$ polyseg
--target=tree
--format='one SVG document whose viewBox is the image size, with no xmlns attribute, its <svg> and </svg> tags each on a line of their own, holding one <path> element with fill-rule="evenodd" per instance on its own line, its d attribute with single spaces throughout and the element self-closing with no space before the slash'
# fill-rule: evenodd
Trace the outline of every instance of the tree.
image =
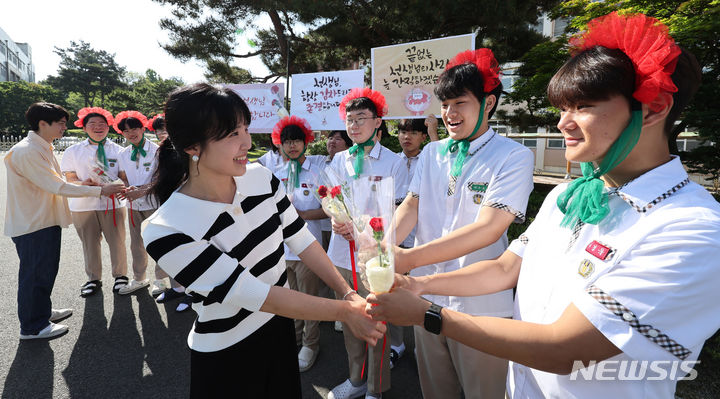
<svg viewBox="0 0 720 399">
<path fill-rule="evenodd" d="M 399 43 L 473 32 L 478 32 L 478 44 L 493 47 L 499 59 L 510 60 L 520 56 L 542 38 L 529 27 L 536 23 L 541 11 L 557 3 L 552 0 L 520 1 L 491 0 L 480 2 L 465 0 L 444 3 L 440 6 L 417 0 L 389 0 L 370 2 L 366 0 L 329 0 L 321 2 L 316 0 L 296 0 L 283 3 L 281 9 L 278 1 L 196 0 L 154 0 L 173 6 L 173 17 L 162 19 L 160 25 L 170 32 L 170 43 L 163 46 L 169 53 L 179 58 L 222 61 L 236 60 L 259 55 L 272 74 L 256 80 L 265 81 L 286 74 L 289 56 L 290 73 L 298 73 L 342 69 L 369 60 L 370 48 Z M 260 29 L 256 31 L 255 48 L 248 53 L 240 54 L 235 52 L 239 33 L 259 15 L 268 15 L 272 23 L 272 29 Z M 305 25 L 309 30 L 305 33 L 296 33 L 297 27 Z"/>
<path fill-rule="evenodd" d="M 0 82 L 0 134 L 5 135 L 11 134 L 16 135 L 24 134 L 29 128 L 24 116 L 27 109 L 32 103 L 43 101 L 51 102 L 61 105 L 65 105 L 64 96 L 57 90 L 49 86 L 21 81 L 15 82 Z"/>
<path fill-rule="evenodd" d="M 110 94 L 109 99 L 108 109 L 115 113 L 125 110 L 137 110 L 149 117 L 161 112 L 164 108 L 164 104 L 169 93 L 176 88 L 183 85 L 183 81 L 177 78 L 165 79 L 161 78 L 153 69 L 147 69 L 144 75 L 133 73 L 126 73 L 123 78 L 125 87 L 117 89 Z"/>
<path fill-rule="evenodd" d="M 121 79 L 126 69 L 118 65 L 114 59 L 114 55 L 102 50 L 94 50 L 89 43 L 82 41 L 78 42 L 71 41 L 69 48 L 61 48 L 55 47 L 55 53 L 61 57 L 60 67 L 58 71 L 58 76 L 48 76 L 46 83 L 66 93 L 75 92 L 80 94 L 84 102 L 84 106 L 105 106 L 105 100 L 112 91 L 123 86 Z"/>
</svg>

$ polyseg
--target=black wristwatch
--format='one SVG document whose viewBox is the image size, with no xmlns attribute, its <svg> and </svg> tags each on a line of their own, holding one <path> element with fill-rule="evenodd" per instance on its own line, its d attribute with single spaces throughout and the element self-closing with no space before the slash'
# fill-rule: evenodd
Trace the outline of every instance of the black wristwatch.
<svg viewBox="0 0 720 399">
<path fill-rule="evenodd" d="M 440 334 L 442 327 L 442 317 L 441 313 L 442 307 L 436 304 L 431 302 L 430 308 L 426 311 L 424 319 L 424 328 L 429 332 L 436 334 Z"/>
</svg>

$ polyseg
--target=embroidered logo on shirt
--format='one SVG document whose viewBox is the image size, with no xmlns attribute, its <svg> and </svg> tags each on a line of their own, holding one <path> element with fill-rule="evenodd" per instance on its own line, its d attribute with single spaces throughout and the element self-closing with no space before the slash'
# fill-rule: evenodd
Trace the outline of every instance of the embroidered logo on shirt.
<svg viewBox="0 0 720 399">
<path fill-rule="evenodd" d="M 594 240 L 585 248 L 586 252 L 587 252 L 599 259 L 605 261 L 611 259 L 615 252 L 615 250 L 609 247 Z"/>
<path fill-rule="evenodd" d="M 473 200 L 475 204 L 481 204 L 483 200 L 483 195 L 481 194 L 474 194 L 473 196 Z"/>
<path fill-rule="evenodd" d="M 479 192 L 486 192 L 488 185 L 488 183 L 473 182 L 469 182 L 468 185 L 468 189 L 472 191 Z"/>
<path fill-rule="evenodd" d="M 578 269 L 578 273 L 584 278 L 588 278 L 594 271 L 595 269 L 594 265 L 590 260 L 584 259 L 581 263 Z"/>
<path fill-rule="evenodd" d="M 310 191 L 306 189 L 306 190 L 303 191 L 303 193 L 306 197 L 307 196 L 310 194 Z"/>
</svg>

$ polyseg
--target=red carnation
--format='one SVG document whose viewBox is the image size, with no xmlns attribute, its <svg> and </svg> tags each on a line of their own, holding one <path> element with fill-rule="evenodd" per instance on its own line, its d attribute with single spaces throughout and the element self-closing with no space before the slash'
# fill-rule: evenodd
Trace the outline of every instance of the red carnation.
<svg viewBox="0 0 720 399">
<path fill-rule="evenodd" d="M 376 217 L 370 219 L 369 223 L 374 232 L 383 232 L 383 222 L 382 218 Z"/>
<path fill-rule="evenodd" d="M 325 198 L 326 197 L 328 193 L 328 189 L 326 186 L 322 185 L 320 185 L 317 190 L 318 194 L 321 198 Z"/>
<path fill-rule="evenodd" d="M 330 195 L 331 193 L 332 198 L 334 198 L 339 195 L 341 194 L 341 188 L 338 184 L 338 186 L 334 186 L 331 190 Z"/>
</svg>

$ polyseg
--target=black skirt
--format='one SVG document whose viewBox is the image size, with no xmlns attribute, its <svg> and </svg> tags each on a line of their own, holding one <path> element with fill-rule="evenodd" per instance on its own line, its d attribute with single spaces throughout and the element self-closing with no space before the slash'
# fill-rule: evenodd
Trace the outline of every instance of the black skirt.
<svg viewBox="0 0 720 399">
<path fill-rule="evenodd" d="M 198 352 L 191 349 L 191 398 L 301 398 L 301 389 L 293 320 L 280 316 L 275 316 L 263 326 L 241 341 L 228 348 L 214 352 Z"/>
</svg>

